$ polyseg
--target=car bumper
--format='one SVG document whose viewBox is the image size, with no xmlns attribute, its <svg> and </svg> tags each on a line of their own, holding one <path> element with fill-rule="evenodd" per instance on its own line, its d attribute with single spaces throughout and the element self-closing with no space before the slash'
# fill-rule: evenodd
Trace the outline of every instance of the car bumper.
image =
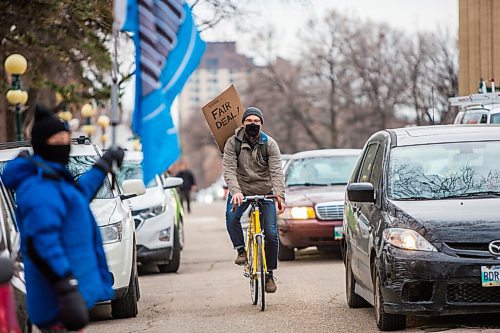
<svg viewBox="0 0 500 333">
<path fill-rule="evenodd" d="M 380 269 L 382 285 L 381 291 L 384 301 L 384 310 L 389 313 L 407 314 L 432 316 L 437 315 L 469 314 L 474 313 L 491 313 L 500 312 L 500 287 L 482 287 L 481 278 L 481 265 L 499 265 L 498 260 L 488 260 L 468 259 L 450 256 L 440 252 L 407 251 L 388 246 L 382 252 Z"/>
<path fill-rule="evenodd" d="M 141 263 L 157 263 L 162 264 L 170 262 L 172 258 L 172 247 L 163 248 L 157 249 L 150 249 L 144 246 L 138 245 L 137 248 L 137 261 Z"/>
<path fill-rule="evenodd" d="M 342 229 L 342 220 L 334 221 L 320 221 L 315 219 L 303 220 L 291 220 L 281 219 L 278 223 L 279 238 L 282 244 L 289 247 L 327 246 L 335 245 L 339 244 L 340 239 L 335 239 L 334 235 L 335 227 Z"/>
</svg>

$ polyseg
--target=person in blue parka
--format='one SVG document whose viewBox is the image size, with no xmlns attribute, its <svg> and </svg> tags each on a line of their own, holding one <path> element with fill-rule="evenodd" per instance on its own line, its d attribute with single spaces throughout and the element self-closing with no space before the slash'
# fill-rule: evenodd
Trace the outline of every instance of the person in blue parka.
<svg viewBox="0 0 500 333">
<path fill-rule="evenodd" d="M 102 184 L 113 163 L 121 165 L 124 153 L 120 148 L 113 148 L 107 151 L 95 165 L 75 182 L 73 178 L 66 169 L 70 152 L 70 134 L 66 124 L 59 120 L 53 113 L 42 107 L 36 106 L 35 119 L 31 134 L 32 145 L 34 154 L 22 153 L 15 159 L 7 163 L 2 178 L 6 187 L 14 191 L 17 205 L 17 214 L 21 237 L 21 252 L 23 256 L 27 293 L 27 307 L 30 320 L 44 332 L 61 332 L 79 330 L 87 324 L 89 319 L 88 312 L 98 301 L 113 299 L 114 293 L 98 227 L 90 209 L 89 204 Z"/>
</svg>

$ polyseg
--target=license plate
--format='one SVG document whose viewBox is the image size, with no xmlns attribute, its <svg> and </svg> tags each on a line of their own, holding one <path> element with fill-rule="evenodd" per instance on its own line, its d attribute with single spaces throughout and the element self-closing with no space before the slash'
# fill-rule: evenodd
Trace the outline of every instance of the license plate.
<svg viewBox="0 0 500 333">
<path fill-rule="evenodd" d="M 342 226 L 335 226 L 334 229 L 334 240 L 339 240 L 343 239 L 343 234 L 342 230 L 343 230 Z"/>
<path fill-rule="evenodd" d="M 485 287 L 489 287 L 500 286 L 500 266 L 481 266 L 481 272 L 482 286 Z"/>
</svg>

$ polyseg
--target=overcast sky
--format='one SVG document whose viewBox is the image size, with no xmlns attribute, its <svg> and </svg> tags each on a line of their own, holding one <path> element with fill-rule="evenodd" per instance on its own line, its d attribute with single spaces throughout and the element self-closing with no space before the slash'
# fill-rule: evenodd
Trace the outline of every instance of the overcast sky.
<svg viewBox="0 0 500 333">
<path fill-rule="evenodd" d="M 394 27 L 403 29 L 409 33 L 426 30 L 446 29 L 453 36 L 458 35 L 458 0 L 246 0 L 237 3 L 244 5 L 247 13 L 244 20 L 239 19 L 222 22 L 214 28 L 203 32 L 202 36 L 207 41 L 237 41 L 238 52 L 257 58 L 257 54 L 253 40 L 255 36 L 254 31 L 271 26 L 279 38 L 275 46 L 276 54 L 286 58 L 292 59 L 298 56 L 299 42 L 296 36 L 309 18 L 313 17 L 320 18 L 330 10 L 335 9 L 341 13 L 353 17 L 358 17 L 379 22 L 384 22 Z M 133 88 L 128 86 L 123 101 L 127 109 L 133 108 Z M 208 17 L 201 6 L 196 9 L 201 17 Z"/>
<path fill-rule="evenodd" d="M 237 41 L 238 48 L 241 52 L 252 53 L 254 34 L 250 31 L 268 26 L 272 26 L 279 37 L 279 41 L 275 46 L 279 55 L 284 56 L 292 56 L 298 45 L 297 34 L 310 17 L 321 17 L 330 10 L 334 9 L 351 17 L 359 17 L 363 19 L 368 19 L 378 22 L 384 22 L 392 26 L 403 29 L 411 33 L 424 30 L 446 29 L 452 35 L 456 36 L 458 32 L 458 0 L 252 0 L 244 5 L 249 13 L 244 21 L 237 20 L 242 27 L 243 32 L 236 29 L 235 21 L 223 22 L 213 29 L 203 32 L 203 36 L 206 41 Z"/>
</svg>

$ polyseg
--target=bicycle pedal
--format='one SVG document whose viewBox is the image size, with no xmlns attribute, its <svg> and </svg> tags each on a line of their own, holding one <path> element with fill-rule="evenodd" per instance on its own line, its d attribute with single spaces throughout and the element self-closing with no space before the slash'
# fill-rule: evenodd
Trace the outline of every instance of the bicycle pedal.
<svg viewBox="0 0 500 333">
<path fill-rule="evenodd" d="M 249 278 L 250 276 L 249 272 L 245 271 L 243 273 L 244 277 Z"/>
</svg>

